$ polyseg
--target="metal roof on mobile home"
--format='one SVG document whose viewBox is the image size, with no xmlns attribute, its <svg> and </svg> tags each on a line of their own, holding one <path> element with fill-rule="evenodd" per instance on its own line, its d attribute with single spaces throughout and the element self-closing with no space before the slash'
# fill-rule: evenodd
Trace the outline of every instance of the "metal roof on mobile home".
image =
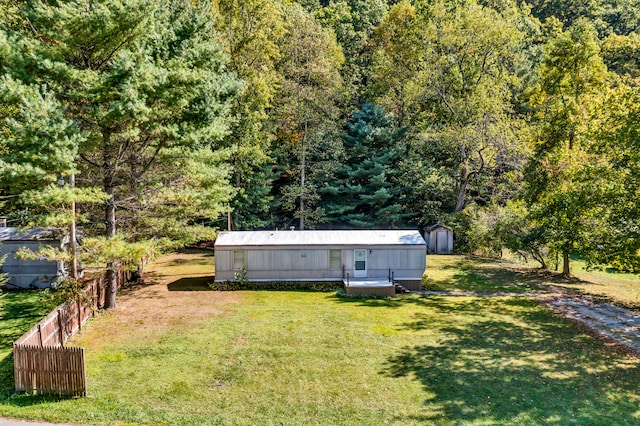
<svg viewBox="0 0 640 426">
<path fill-rule="evenodd" d="M 314 246 L 395 245 L 427 245 L 418 231 L 407 230 L 315 230 L 313 231 L 233 231 L 220 233 L 215 243 L 215 247 L 234 246 Z"/>
<path fill-rule="evenodd" d="M 54 234 L 53 230 L 44 228 L 22 229 L 11 227 L 0 227 L 0 241 L 10 241 L 15 240 L 15 241 L 38 240 L 47 240 L 54 239 Z"/>
</svg>

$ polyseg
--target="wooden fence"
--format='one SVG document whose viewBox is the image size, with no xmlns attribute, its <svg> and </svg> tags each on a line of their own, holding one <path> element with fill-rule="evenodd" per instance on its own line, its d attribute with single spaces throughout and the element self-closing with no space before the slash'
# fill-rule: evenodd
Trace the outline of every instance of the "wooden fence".
<svg viewBox="0 0 640 426">
<path fill-rule="evenodd" d="M 76 347 L 42 347 L 27 345 L 14 345 L 14 375 L 16 392 L 27 392 L 45 395 L 74 396 L 86 396 L 86 377 L 84 353 L 84 349 Z"/>
<path fill-rule="evenodd" d="M 96 310 L 104 306 L 106 295 L 105 275 L 101 274 L 89 280 L 79 301 L 71 301 L 58 306 L 35 326 L 13 343 L 15 391 L 42 394 L 85 396 L 86 392 L 84 349 L 63 346 L 91 318 Z M 127 277 L 121 270 L 118 274 L 118 287 L 120 287 Z"/>
</svg>

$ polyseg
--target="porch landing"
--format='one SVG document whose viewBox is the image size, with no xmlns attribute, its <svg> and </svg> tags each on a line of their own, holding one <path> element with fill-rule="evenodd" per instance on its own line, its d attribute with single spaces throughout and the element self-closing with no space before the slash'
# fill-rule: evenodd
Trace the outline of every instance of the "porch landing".
<svg viewBox="0 0 640 426">
<path fill-rule="evenodd" d="M 351 279 L 343 281 L 347 294 L 362 295 L 366 295 L 387 296 L 391 297 L 396 295 L 396 290 L 394 284 L 386 279 L 361 278 L 359 279 Z"/>
</svg>

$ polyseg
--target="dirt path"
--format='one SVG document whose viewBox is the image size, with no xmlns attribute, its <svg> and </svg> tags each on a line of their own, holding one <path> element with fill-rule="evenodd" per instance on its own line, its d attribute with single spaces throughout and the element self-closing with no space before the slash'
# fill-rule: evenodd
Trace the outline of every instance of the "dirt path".
<svg viewBox="0 0 640 426">
<path fill-rule="evenodd" d="M 627 347 L 640 354 L 640 316 L 632 311 L 586 297 L 578 297 L 562 296 L 549 299 L 546 303 L 554 312 L 585 325 L 589 328 Z"/>
<path fill-rule="evenodd" d="M 579 323 L 596 332 L 632 350 L 640 355 L 640 315 L 627 309 L 596 300 L 590 297 L 573 295 L 565 290 L 555 286 L 550 286 L 548 292 L 538 293 L 485 292 L 447 291 L 416 291 L 415 294 L 449 296 L 486 297 L 523 297 L 540 298 L 554 312 Z"/>
</svg>

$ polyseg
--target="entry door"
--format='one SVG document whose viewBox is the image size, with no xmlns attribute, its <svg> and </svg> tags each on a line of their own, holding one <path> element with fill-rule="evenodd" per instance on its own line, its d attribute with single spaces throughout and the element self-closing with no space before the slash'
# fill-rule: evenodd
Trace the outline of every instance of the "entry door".
<svg viewBox="0 0 640 426">
<path fill-rule="evenodd" d="M 367 277 L 367 250 L 359 249 L 354 249 L 354 277 Z"/>
<path fill-rule="evenodd" d="M 438 231 L 437 234 L 437 253 L 442 254 L 446 254 L 449 252 L 448 247 L 448 239 L 447 232 L 445 231 Z"/>
</svg>

